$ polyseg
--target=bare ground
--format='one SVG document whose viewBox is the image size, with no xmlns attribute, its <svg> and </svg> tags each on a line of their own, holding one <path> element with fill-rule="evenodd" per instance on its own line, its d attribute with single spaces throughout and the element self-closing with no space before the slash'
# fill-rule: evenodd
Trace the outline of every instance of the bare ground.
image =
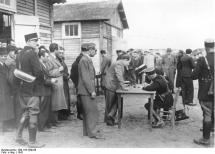
<svg viewBox="0 0 215 154">
<path fill-rule="evenodd" d="M 193 143 L 193 139 L 202 135 L 202 132 L 199 131 L 202 126 L 202 112 L 200 107 L 196 96 L 197 92 L 197 88 L 195 88 L 195 97 L 194 102 L 199 105 L 193 107 L 189 107 L 188 113 L 190 117 L 189 119 L 178 122 L 176 124 L 175 130 L 172 130 L 170 123 L 167 122 L 164 128 L 160 129 L 154 129 L 151 131 L 149 130 L 149 126 L 147 118 L 147 113 L 144 107 L 144 103 L 147 99 L 139 101 L 138 102 L 138 98 L 131 100 L 126 101 L 124 107 L 124 116 L 122 122 L 122 128 L 118 130 L 117 126 L 111 127 L 107 126 L 103 123 L 104 113 L 104 97 L 100 96 L 96 99 L 99 107 L 100 115 L 99 126 L 106 139 L 104 140 L 99 140 L 91 139 L 82 136 L 82 121 L 78 120 L 74 117 L 72 121 L 62 121 L 60 127 L 54 129 L 54 128 L 49 129 L 48 132 L 38 132 L 38 141 L 42 142 L 46 144 L 46 148 L 113 148 L 201 148 L 204 146 L 200 146 Z M 15 131 L 10 133 L 0 134 L 0 143 L 1 147 L 19 148 L 21 147 L 14 142 Z M 177 109 L 182 108 L 181 99 L 178 102 Z M 27 129 L 24 133 L 24 138 L 28 138 Z"/>
</svg>

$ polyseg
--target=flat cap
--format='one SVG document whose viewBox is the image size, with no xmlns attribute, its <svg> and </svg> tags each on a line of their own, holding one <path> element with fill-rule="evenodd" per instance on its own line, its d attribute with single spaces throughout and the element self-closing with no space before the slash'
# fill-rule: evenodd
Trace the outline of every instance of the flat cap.
<svg viewBox="0 0 215 154">
<path fill-rule="evenodd" d="M 84 51 L 90 51 L 88 50 L 93 49 L 94 50 L 96 45 L 93 43 L 83 43 L 81 46 L 81 50 Z"/>
<path fill-rule="evenodd" d="M 192 50 L 190 49 L 186 49 L 186 54 L 191 54 L 192 52 Z"/>
<path fill-rule="evenodd" d="M 215 43 L 214 40 L 215 39 L 206 39 L 204 42 L 205 47 L 208 48 L 214 48 Z"/>
<path fill-rule="evenodd" d="M 151 75 L 155 73 L 155 68 L 153 67 L 148 67 L 150 68 L 146 68 L 145 71 L 146 75 Z"/>
<path fill-rule="evenodd" d="M 167 48 L 167 52 L 172 52 L 172 49 L 171 48 Z"/>
<path fill-rule="evenodd" d="M 37 33 L 31 33 L 29 34 L 28 34 L 24 36 L 25 38 L 25 40 L 26 42 L 33 39 L 39 39 Z"/>
</svg>

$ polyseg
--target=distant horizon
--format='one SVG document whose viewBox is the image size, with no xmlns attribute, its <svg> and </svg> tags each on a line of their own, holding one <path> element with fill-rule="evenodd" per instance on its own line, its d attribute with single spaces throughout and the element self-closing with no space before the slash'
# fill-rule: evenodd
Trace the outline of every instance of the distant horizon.
<svg viewBox="0 0 215 154">
<path fill-rule="evenodd" d="M 131 48 L 148 49 L 164 49 L 168 48 L 185 50 L 185 49 L 189 48 L 193 50 L 199 48 L 204 48 L 204 39 L 211 38 L 215 39 L 215 1 L 213 0 L 159 0 L 122 0 L 125 12 L 129 27 L 129 29 L 124 30 L 124 39 L 127 43 L 126 42 L 127 49 Z M 108 1 L 106 0 L 67 0 L 67 2 L 79 3 L 82 2 L 91 2 Z"/>
</svg>

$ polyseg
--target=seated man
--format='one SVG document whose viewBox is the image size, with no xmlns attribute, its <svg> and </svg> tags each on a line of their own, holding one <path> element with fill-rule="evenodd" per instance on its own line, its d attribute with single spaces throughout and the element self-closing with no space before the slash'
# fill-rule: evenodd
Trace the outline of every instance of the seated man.
<svg viewBox="0 0 215 154">
<path fill-rule="evenodd" d="M 168 87 L 168 83 L 164 77 L 160 75 L 157 75 L 154 68 L 147 68 L 145 71 L 146 75 L 151 82 L 149 85 L 143 87 L 143 90 L 150 91 L 156 91 L 156 97 L 155 95 L 154 105 L 153 107 L 155 111 L 161 108 L 165 109 L 164 110 L 164 111 L 168 111 L 169 109 L 173 104 L 173 97 Z M 153 125 L 154 128 L 159 128 L 164 126 L 164 122 L 163 121 L 156 112 L 153 111 L 153 117 L 155 118 L 155 122 Z M 145 104 L 145 108 L 149 111 L 148 112 L 150 116 L 150 103 L 146 103 L 148 104 Z"/>
</svg>

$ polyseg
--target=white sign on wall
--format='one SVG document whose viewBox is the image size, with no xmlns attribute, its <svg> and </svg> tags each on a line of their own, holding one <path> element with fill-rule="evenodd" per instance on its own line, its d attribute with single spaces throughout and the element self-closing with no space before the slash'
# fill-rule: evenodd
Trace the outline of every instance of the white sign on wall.
<svg viewBox="0 0 215 154">
<path fill-rule="evenodd" d="M 15 25 L 15 42 L 16 46 L 20 47 L 24 47 L 26 44 L 24 37 L 24 35 L 37 32 L 39 37 L 39 18 L 35 16 L 19 15 L 14 15 Z"/>
</svg>

